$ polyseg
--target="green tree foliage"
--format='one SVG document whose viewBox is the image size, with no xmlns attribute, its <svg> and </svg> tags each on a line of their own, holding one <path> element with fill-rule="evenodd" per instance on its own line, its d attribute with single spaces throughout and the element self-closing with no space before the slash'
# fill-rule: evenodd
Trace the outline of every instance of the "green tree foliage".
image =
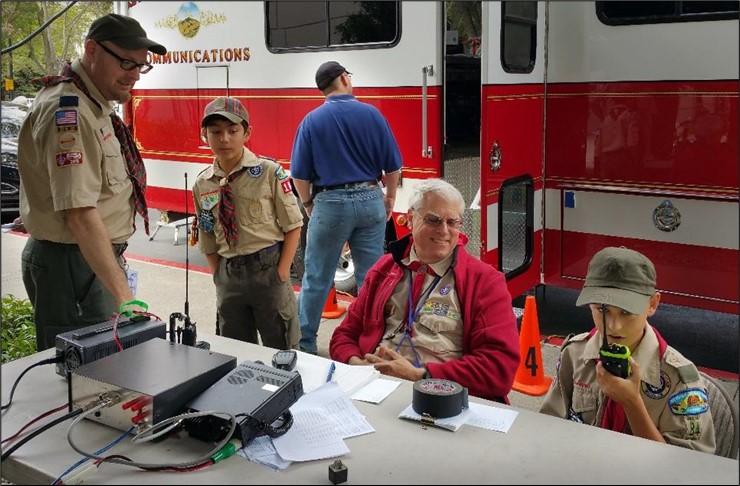
<svg viewBox="0 0 740 486">
<path fill-rule="evenodd" d="M 9 294 L 2 297 L 1 349 L 2 353 L 0 362 L 4 363 L 36 353 L 36 334 L 33 319 L 33 309 L 29 300 L 19 299 Z"/>
<path fill-rule="evenodd" d="M 452 30 L 458 30 L 461 40 L 466 40 L 472 37 L 481 37 L 482 18 L 481 1 L 447 1 L 446 4 L 448 21 Z"/>
<path fill-rule="evenodd" d="M 335 31 L 338 38 L 332 39 L 332 43 L 349 44 L 376 41 L 380 39 L 387 41 L 393 40 L 396 32 L 396 26 L 389 23 L 388 20 L 394 17 L 396 6 L 395 2 L 371 1 L 361 1 L 356 3 L 359 7 L 359 12 L 348 15 L 344 22 L 336 26 Z M 331 1 L 328 6 L 332 9 Z"/>
<path fill-rule="evenodd" d="M 83 41 L 90 24 L 94 19 L 113 11 L 113 1 L 78 1 L 62 15 L 56 19 L 31 40 L 9 53 L 2 55 L 0 62 L 3 78 L 10 77 L 11 55 L 16 95 L 33 96 L 38 89 L 28 81 L 34 77 L 57 74 L 66 61 L 76 59 L 81 55 Z M 5 49 L 22 41 L 34 33 L 50 18 L 64 9 L 69 2 L 53 1 L 24 1 L 2 0 L 0 4 L 0 15 L 2 19 L 2 48 Z"/>
</svg>

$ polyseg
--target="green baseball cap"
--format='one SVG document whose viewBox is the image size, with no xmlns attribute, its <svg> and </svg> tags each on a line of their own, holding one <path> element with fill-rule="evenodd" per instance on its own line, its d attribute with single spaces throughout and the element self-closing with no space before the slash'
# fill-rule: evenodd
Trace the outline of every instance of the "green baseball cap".
<svg viewBox="0 0 740 486">
<path fill-rule="evenodd" d="M 590 262 L 584 286 L 575 305 L 580 306 L 588 304 L 604 304 L 617 307 L 633 314 L 639 314 L 646 311 L 650 297 L 656 292 L 656 273 L 653 263 L 644 255 L 636 251 L 623 247 L 607 247 L 596 253 Z"/>
<path fill-rule="evenodd" d="M 167 51 L 165 47 L 147 38 L 147 34 L 138 21 L 130 17 L 111 13 L 96 19 L 91 25 L 86 38 L 97 41 L 109 41 L 124 49 L 133 50 L 144 48 L 157 54 L 164 55 Z"/>
</svg>

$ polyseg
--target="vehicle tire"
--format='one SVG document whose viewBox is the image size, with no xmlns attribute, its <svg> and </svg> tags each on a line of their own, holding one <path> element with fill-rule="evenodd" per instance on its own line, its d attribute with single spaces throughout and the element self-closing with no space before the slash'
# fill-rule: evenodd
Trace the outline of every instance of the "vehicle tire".
<svg viewBox="0 0 740 486">
<path fill-rule="evenodd" d="M 350 251 L 346 245 L 345 245 L 337 265 L 334 282 L 336 291 L 349 295 L 356 296 L 358 290 L 354 275 L 354 268 Z M 291 270 L 291 277 L 293 285 L 301 286 L 305 267 L 306 234 L 308 225 L 308 218 L 304 213 L 304 224 L 301 230 L 301 236 L 299 245 L 294 256 L 293 263 Z"/>
<path fill-rule="evenodd" d="M 335 274 L 335 288 L 337 292 L 348 294 L 354 297 L 357 297 L 358 290 L 355 278 L 354 269 L 351 253 L 348 247 L 345 247 L 339 260 Z"/>
</svg>

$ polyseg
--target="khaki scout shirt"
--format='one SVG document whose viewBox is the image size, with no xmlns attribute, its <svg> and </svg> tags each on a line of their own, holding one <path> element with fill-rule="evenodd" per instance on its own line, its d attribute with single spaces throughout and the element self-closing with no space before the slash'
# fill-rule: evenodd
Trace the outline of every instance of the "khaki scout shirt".
<svg viewBox="0 0 740 486">
<path fill-rule="evenodd" d="M 199 229 L 199 247 L 204 254 L 216 253 L 225 258 L 250 254 L 284 240 L 284 234 L 303 225 L 303 218 L 291 186 L 289 177 L 279 164 L 273 160 L 257 156 L 245 147 L 241 159 L 232 172 L 247 168 L 231 182 L 238 230 L 238 242 L 232 249 L 228 246 L 218 216 L 220 181 L 228 176 L 221 169 L 216 158 L 211 166 L 204 170 L 197 178 L 193 188 L 193 194 Z M 202 224 L 204 212 L 210 212 L 213 222 L 210 229 Z"/>
<path fill-rule="evenodd" d="M 402 341 L 398 352 L 412 362 L 416 361 L 415 349 L 421 363 L 432 362 L 439 363 L 462 358 L 462 332 L 463 326 L 459 301 L 455 288 L 454 272 L 449 271 L 453 256 L 452 254 L 440 262 L 429 265 L 440 278 L 436 285 L 432 288 L 435 277 L 431 275 L 425 275 L 421 296 L 424 301 L 419 310 L 412 328 L 413 349 L 410 345 L 408 337 L 404 339 L 404 328 L 408 318 L 408 299 L 411 280 L 416 274 L 407 270 L 394 290 L 385 308 L 386 324 L 384 339 L 379 343 L 395 350 Z M 419 261 L 415 251 L 412 246 L 409 256 L 401 261 L 405 266 L 414 261 Z M 419 302 L 414 302 L 415 309 L 419 306 Z M 431 288 L 427 296 L 426 291 Z"/>
<path fill-rule="evenodd" d="M 110 117 L 111 107 L 86 74 L 79 61 L 75 61 L 72 66 L 99 105 L 94 103 L 72 83 L 63 83 L 42 89 L 35 98 L 34 106 L 25 119 L 19 135 L 18 162 L 21 179 L 21 213 L 26 229 L 36 239 L 68 244 L 77 243 L 65 222 L 64 210 L 75 208 L 96 207 L 113 243 L 125 243 L 134 231 L 134 211 L 133 188 Z M 59 106 L 62 95 L 77 100 L 77 106 Z"/>
<path fill-rule="evenodd" d="M 642 340 L 632 357 L 638 363 L 641 373 L 641 396 L 651 419 L 668 443 L 713 454 L 715 447 L 715 434 L 711 413 L 706 402 L 702 403 L 702 390 L 706 398 L 706 391 L 695 365 L 672 347 L 667 347 L 662 358 L 659 354 L 659 343 L 652 327 L 648 325 Z M 600 425 L 606 402 L 606 398 L 599 388 L 596 376 L 596 366 L 602 339 L 599 331 L 592 336 L 584 333 L 570 338 L 563 343 L 555 379 L 541 407 L 540 412 L 591 425 Z M 706 406 L 706 412 L 691 415 L 686 409 L 692 399 L 702 409 Z"/>
</svg>

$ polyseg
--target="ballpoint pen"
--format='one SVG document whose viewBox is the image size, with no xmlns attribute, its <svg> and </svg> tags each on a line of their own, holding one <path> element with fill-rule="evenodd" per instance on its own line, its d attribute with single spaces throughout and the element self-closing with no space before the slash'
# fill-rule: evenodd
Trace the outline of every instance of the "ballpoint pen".
<svg viewBox="0 0 740 486">
<path fill-rule="evenodd" d="M 330 382 L 332 380 L 334 372 L 336 368 L 336 366 L 335 362 L 332 362 L 329 368 L 329 370 L 327 376 L 326 382 Z"/>
</svg>

